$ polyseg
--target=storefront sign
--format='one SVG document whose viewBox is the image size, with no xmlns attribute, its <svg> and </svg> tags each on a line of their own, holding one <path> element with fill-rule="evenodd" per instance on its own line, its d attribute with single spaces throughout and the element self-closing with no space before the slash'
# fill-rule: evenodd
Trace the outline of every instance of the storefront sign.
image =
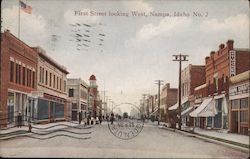
<svg viewBox="0 0 250 159">
<path fill-rule="evenodd" d="M 235 50 L 231 50 L 229 51 L 230 65 L 230 77 L 233 76 L 237 75 L 236 74 L 236 51 Z"/>
<path fill-rule="evenodd" d="M 241 85 L 231 86 L 229 89 L 229 95 L 232 96 L 242 94 L 248 94 L 250 89 L 250 85 L 248 81 L 247 83 L 239 84 Z"/>
</svg>

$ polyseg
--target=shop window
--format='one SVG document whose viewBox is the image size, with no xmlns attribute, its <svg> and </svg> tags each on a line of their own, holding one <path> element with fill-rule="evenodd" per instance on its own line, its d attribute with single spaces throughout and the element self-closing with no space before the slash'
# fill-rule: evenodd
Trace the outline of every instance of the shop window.
<svg viewBox="0 0 250 159">
<path fill-rule="evenodd" d="M 216 108 L 218 112 L 221 112 L 222 110 L 222 98 L 218 99 L 216 101 Z"/>
<path fill-rule="evenodd" d="M 58 103 L 56 103 L 55 108 L 55 115 L 57 118 L 61 118 L 64 117 L 64 104 Z"/>
<path fill-rule="evenodd" d="M 247 98 L 244 98 L 240 99 L 240 108 L 247 108 L 248 107 Z"/>
<path fill-rule="evenodd" d="M 47 119 L 48 119 L 49 115 L 48 110 L 49 106 L 49 102 L 47 100 L 39 99 L 38 100 L 38 105 L 37 116 L 38 120 Z"/>
<path fill-rule="evenodd" d="M 248 122 L 248 112 L 246 111 L 240 111 L 240 122 Z"/>
<path fill-rule="evenodd" d="M 8 107 L 8 124 L 11 124 L 13 122 L 14 118 L 14 93 L 8 92 L 8 99 L 7 103 Z"/>
</svg>

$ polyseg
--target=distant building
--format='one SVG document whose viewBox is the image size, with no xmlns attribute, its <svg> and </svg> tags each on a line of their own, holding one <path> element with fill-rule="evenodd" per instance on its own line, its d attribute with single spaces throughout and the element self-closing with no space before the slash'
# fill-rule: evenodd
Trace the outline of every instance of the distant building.
<svg viewBox="0 0 250 159">
<path fill-rule="evenodd" d="M 88 111 L 87 107 L 88 103 L 88 86 L 82 79 L 78 78 L 68 78 L 67 81 L 68 100 L 70 106 L 70 111 L 69 115 L 70 115 L 72 121 L 77 121 L 79 118 L 79 112 L 82 112 L 82 116 L 84 119 L 87 115 Z"/>
<path fill-rule="evenodd" d="M 160 117 L 161 115 L 161 121 L 163 121 L 167 123 L 170 122 L 171 111 L 170 113 L 169 108 L 170 107 L 175 104 L 176 104 L 177 100 L 177 96 L 178 90 L 177 88 L 170 88 L 170 84 L 168 83 L 164 85 L 161 91 L 160 98 L 160 106 L 161 112 Z"/>
<path fill-rule="evenodd" d="M 1 33 L 1 44 L 0 67 L 0 114 L 1 118 L 0 123 L 0 128 L 9 126 L 14 125 L 17 119 L 17 116 L 19 112 L 23 115 L 23 119 L 25 120 L 29 117 L 30 105 L 33 99 L 28 97 L 31 91 L 35 91 L 37 87 L 37 83 L 36 79 L 37 73 L 37 54 L 32 48 L 16 37 L 7 30 L 3 33 Z"/>
<path fill-rule="evenodd" d="M 95 75 L 91 75 L 89 79 L 89 91 L 88 89 L 89 95 L 89 109 L 90 109 L 89 111 L 91 116 L 95 118 L 102 113 L 102 106 L 99 93 L 97 84 L 96 83 L 96 79 Z"/>
</svg>

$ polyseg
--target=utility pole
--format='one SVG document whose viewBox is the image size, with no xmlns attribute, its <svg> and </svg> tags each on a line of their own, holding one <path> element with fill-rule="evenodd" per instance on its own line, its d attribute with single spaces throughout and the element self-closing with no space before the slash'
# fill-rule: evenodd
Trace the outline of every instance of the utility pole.
<svg viewBox="0 0 250 159">
<path fill-rule="evenodd" d="M 163 80 L 156 80 L 154 81 L 158 83 L 154 83 L 158 85 L 158 125 L 160 125 L 160 86 L 164 84 L 163 83 L 162 84 Z"/>
<path fill-rule="evenodd" d="M 179 81 L 178 96 L 178 114 L 179 118 L 178 123 L 178 129 L 181 130 L 182 121 L 181 114 L 181 65 L 182 61 L 188 61 L 187 59 L 188 55 L 184 55 L 181 54 L 177 55 L 173 55 L 174 58 L 173 61 L 179 61 Z"/>
</svg>

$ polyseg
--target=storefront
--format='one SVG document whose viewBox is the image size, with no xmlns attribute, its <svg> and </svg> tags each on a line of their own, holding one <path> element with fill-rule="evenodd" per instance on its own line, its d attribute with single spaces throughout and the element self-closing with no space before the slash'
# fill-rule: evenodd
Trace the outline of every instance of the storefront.
<svg viewBox="0 0 250 159">
<path fill-rule="evenodd" d="M 31 97 L 35 98 L 33 100 L 29 100 L 29 107 L 28 112 L 30 113 L 29 116 L 31 117 L 31 121 L 37 123 L 42 123 L 53 122 L 63 120 L 65 120 L 65 114 L 66 106 L 67 104 L 65 99 L 53 96 L 46 94 L 44 94 L 40 92 L 40 94 L 35 96 L 34 95 Z"/>
<path fill-rule="evenodd" d="M 240 74 L 236 76 L 230 78 L 230 80 L 231 84 L 229 88 L 230 112 L 230 119 L 229 117 L 230 123 L 230 132 L 234 133 L 245 134 L 243 135 L 248 135 L 249 131 L 249 105 L 250 101 L 249 94 L 250 90 L 249 79 L 249 70 L 245 72 Z"/>
<path fill-rule="evenodd" d="M 8 91 L 7 104 L 7 108 L 8 112 L 7 117 L 7 123 L 10 127 L 10 125 L 15 125 L 16 120 L 17 122 L 17 117 L 20 112 L 22 116 L 24 121 L 27 121 L 27 111 L 26 113 L 28 102 L 27 104 L 28 95 L 27 93 L 15 90 L 13 90 L 9 89 Z"/>
</svg>

